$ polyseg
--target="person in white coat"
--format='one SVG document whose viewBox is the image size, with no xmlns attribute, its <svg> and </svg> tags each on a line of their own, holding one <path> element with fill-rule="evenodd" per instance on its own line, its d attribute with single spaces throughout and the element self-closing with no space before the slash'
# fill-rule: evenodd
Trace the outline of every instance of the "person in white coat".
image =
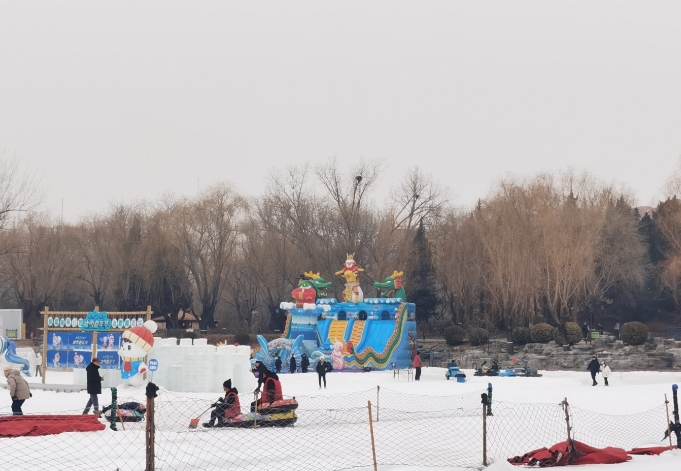
<svg viewBox="0 0 681 471">
<path fill-rule="evenodd" d="M 611 373 L 611 369 L 610 368 L 606 363 L 604 360 L 601 364 L 601 370 L 602 376 L 604 380 L 605 386 L 608 386 L 608 379 Z"/>
</svg>

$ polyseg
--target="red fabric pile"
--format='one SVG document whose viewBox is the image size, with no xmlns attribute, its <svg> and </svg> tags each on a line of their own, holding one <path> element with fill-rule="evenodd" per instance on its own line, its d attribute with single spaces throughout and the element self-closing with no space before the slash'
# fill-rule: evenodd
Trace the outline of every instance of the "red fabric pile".
<svg viewBox="0 0 681 471">
<path fill-rule="evenodd" d="M 5 438 L 11 437 L 32 436 L 51 435 L 66 432 L 81 432 L 102 431 L 107 427 L 99 421 L 97 415 L 23 415 L 19 416 L 0 417 L 0 437 Z"/>
<path fill-rule="evenodd" d="M 565 441 L 557 444 L 548 449 L 543 448 L 529 452 L 524 455 L 508 459 L 511 464 L 519 466 L 530 466 L 547 467 L 592 464 L 612 464 L 621 463 L 630 460 L 632 455 L 658 455 L 675 447 L 659 447 L 635 448 L 628 452 L 621 448 L 609 447 L 598 449 L 574 440 L 571 447 L 569 442 Z"/>
<path fill-rule="evenodd" d="M 522 456 L 515 457 L 508 460 L 511 464 L 518 465 L 524 465 L 544 467 L 590 464 L 612 464 L 624 462 L 631 459 L 631 458 L 624 449 L 611 447 L 600 449 L 592 447 L 577 441 L 572 441 L 572 448 L 567 440 L 557 444 L 548 449 L 544 448 L 532 451 Z"/>
</svg>

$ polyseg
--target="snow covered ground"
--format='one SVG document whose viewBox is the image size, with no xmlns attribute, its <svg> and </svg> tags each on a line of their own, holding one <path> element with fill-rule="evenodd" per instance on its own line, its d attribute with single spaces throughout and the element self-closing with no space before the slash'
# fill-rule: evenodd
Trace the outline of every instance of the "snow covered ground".
<svg viewBox="0 0 681 471">
<path fill-rule="evenodd" d="M 299 425 L 285 430 L 287 438 L 305 430 L 304 418 L 306 405 L 311 409 L 324 408 L 323 404 L 337 404 L 346 397 L 362 397 L 359 393 L 381 386 L 381 397 L 395 397 L 401 393 L 406 400 L 419 396 L 433 396 L 434 401 L 421 401 L 425 404 L 437 404 L 436 397 L 469 395 L 476 398 L 492 382 L 495 405 L 502 410 L 505 403 L 558 405 L 565 397 L 573 407 L 582 411 L 619 416 L 639 413 L 663 406 L 665 393 L 671 399 L 671 384 L 681 382 L 681 374 L 669 372 L 614 372 L 609 387 L 604 387 L 600 376 L 598 387 L 592 387 L 588 372 L 544 372 L 541 378 L 474 377 L 471 371 L 466 371 L 468 376 L 465 384 L 446 379 L 442 368 L 424 368 L 421 382 L 408 382 L 404 371 L 398 380 L 391 371 L 363 373 L 332 373 L 327 376 L 328 389 L 318 390 L 316 374 L 281 375 L 284 395 L 299 397 Z M 19 445 L 26 446 L 31 453 L 37 453 L 30 440 L 40 441 L 42 447 L 53 455 L 44 459 L 44 469 L 88 469 L 77 465 L 79 454 L 94 453 L 84 434 L 64 434 L 60 436 L 16 439 L 0 439 L 0 470 L 20 469 L 32 462 L 23 458 Z M 87 401 L 86 393 L 63 393 L 35 390 L 33 397 L 24 404 L 24 413 L 80 412 Z M 681 464 L 681 449 L 658 455 L 637 457 L 616 467 L 629 471 L 678 469 Z M 114 432 L 106 430 L 96 452 L 114 455 L 127 445 L 121 440 L 125 433 L 138 440 L 137 432 Z M 451 471 L 465 469 L 456 467 L 427 467 L 412 465 L 408 466 L 378 466 L 381 471 L 419 471 L 432 470 Z M 263 469 L 263 463 L 247 462 L 240 468 L 232 461 L 229 468 L 223 468 L 216 463 L 209 466 L 183 464 L 183 469 Z M 217 398 L 215 394 L 170 393 L 160 392 L 159 399 L 194 398 L 204 400 L 198 407 Z M 388 427 L 407 436 L 415 431 L 408 420 L 391 423 L 387 417 L 379 426 Z M 48 372 L 47 383 L 71 383 L 72 373 Z M 120 388 L 119 398 L 144 400 L 143 389 Z M 231 443 L 243 447 L 254 446 L 247 441 L 239 442 L 246 434 L 237 430 L 229 430 Z M 10 395 L 0 389 L 0 414 L 10 414 Z M 517 469 L 497 456 L 488 469 L 494 471 Z M 542 426 L 533 415 L 524 418 L 528 431 Z M 59 458 L 59 443 L 70 443 L 69 457 Z M 263 431 L 260 436 L 276 441 L 280 430 Z M 343 443 L 325 438 L 325 446 L 347 446 L 347 436 Z M 176 469 L 177 463 L 162 461 L 158 469 Z M 423 451 L 409 449 L 409 439 L 401 446 L 405 453 L 417 454 Z M 216 435 L 209 432 L 202 435 L 208 439 L 224 440 L 225 435 Z M 354 468 L 364 471 L 373 470 L 364 462 L 357 462 Z M 110 395 L 106 389 L 101 397 L 101 404 L 109 404 Z M 179 447 L 185 435 L 180 433 L 171 440 Z M 652 441 L 636 445 L 663 445 L 668 442 Z M 604 465 L 587 465 L 580 469 L 602 469 Z M 278 448 L 272 445 L 266 453 L 276 456 Z M 665 425 L 661 421 L 658 434 L 661 440 Z M 321 428 L 313 433 L 324 435 L 325 429 Z M 357 433 L 349 426 L 347 434 Z M 374 391 L 367 394 L 373 402 Z M 141 457 L 131 457 L 130 464 Z M 33 460 L 33 470 L 40 460 Z M 356 406 L 367 403 L 363 398 Z M 604 445 L 583 440 L 595 446 Z M 102 465 L 99 469 L 114 469 Z M 550 447 L 554 442 L 541 444 Z"/>
</svg>

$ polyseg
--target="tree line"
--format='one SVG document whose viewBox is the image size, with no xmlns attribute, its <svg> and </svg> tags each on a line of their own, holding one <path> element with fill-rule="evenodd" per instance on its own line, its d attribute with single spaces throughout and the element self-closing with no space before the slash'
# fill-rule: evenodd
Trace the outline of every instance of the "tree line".
<svg viewBox="0 0 681 471">
<path fill-rule="evenodd" d="M 335 296 L 339 298 L 344 284 L 334 276 L 350 252 L 364 270 L 361 281 L 365 296 L 375 296 L 374 281 L 382 281 L 395 270 L 403 270 L 409 301 L 416 302 L 420 331 L 437 330 L 451 323 L 502 331 L 542 321 L 561 327 L 566 321 L 594 322 L 609 316 L 618 320 L 657 320 L 661 313 L 677 312 L 681 294 L 681 209 L 674 178 L 670 180 L 667 198 L 642 216 L 629 192 L 589 175 L 572 172 L 503 179 L 470 210 L 454 207 L 445 188 L 418 168 L 408 169 L 383 203 L 371 199 L 383 169 L 381 162 L 362 160 L 352 165 L 332 159 L 318 166 L 300 165 L 271 172 L 264 194 L 247 199 L 227 183 L 216 185 L 194 198 L 163 197 L 153 202 L 115 205 L 101 213 L 68 225 L 39 209 L 34 180 L 12 161 L 0 158 L 0 280 L 3 306 L 22 308 L 29 331 L 36 332 L 41 322 L 40 311 L 47 305 L 52 310 L 90 310 L 96 305 L 110 311 L 145 310 L 149 303 L 156 314 L 164 317 L 169 328 L 178 328 L 183 317 L 193 312 L 203 329 L 225 328 L 231 333 L 281 330 L 286 316 L 280 309 L 304 271 L 320 272 L 327 281 L 335 280 Z"/>
</svg>

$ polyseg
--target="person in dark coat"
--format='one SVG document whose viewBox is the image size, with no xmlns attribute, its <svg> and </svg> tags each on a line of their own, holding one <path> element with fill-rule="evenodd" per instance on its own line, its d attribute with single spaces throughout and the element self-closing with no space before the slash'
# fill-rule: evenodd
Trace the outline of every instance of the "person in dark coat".
<svg viewBox="0 0 681 471">
<path fill-rule="evenodd" d="M 297 368 L 297 365 L 295 357 L 292 355 L 290 359 L 290 373 L 295 373 Z"/>
<path fill-rule="evenodd" d="M 598 384 L 596 381 L 596 375 L 600 370 L 600 363 L 595 354 L 592 358 L 591 362 L 588 364 L 587 369 L 590 373 L 592 378 L 593 383 L 592 386 L 596 386 Z"/>
<path fill-rule="evenodd" d="M 277 374 L 281 372 L 282 364 L 282 362 L 279 356 L 276 356 L 275 359 L 275 370 Z"/>
<path fill-rule="evenodd" d="M 318 375 L 319 385 L 319 389 L 323 388 L 322 387 L 322 380 L 324 384 L 324 389 L 326 389 L 326 373 L 331 371 L 332 369 L 331 365 L 325 361 L 323 356 L 319 361 L 316 366 L 316 371 Z"/>
<path fill-rule="evenodd" d="M 87 391 L 90 397 L 82 414 L 88 414 L 92 405 L 94 409 L 95 414 L 99 414 L 99 410 L 98 395 L 101 394 L 101 384 L 103 380 L 99 373 L 100 365 L 100 360 L 97 358 L 93 358 L 90 364 L 86 367 L 87 381 Z"/>
<path fill-rule="evenodd" d="M 301 359 L 301 372 L 306 374 L 309 366 L 309 359 L 305 353 L 303 353 Z"/>
<path fill-rule="evenodd" d="M 224 422 L 225 412 L 229 409 L 233 408 L 238 402 L 238 392 L 237 388 L 233 388 L 231 380 L 230 378 L 223 383 L 223 389 L 225 392 L 225 398 L 219 398 L 218 401 L 211 405 L 215 408 L 211 413 L 211 417 L 209 422 L 203 424 L 203 426 L 209 428 L 215 426 L 216 420 L 218 427 L 223 426 Z M 240 409 L 239 411 L 233 411 L 237 414 L 240 413 Z"/>
<path fill-rule="evenodd" d="M 581 328 L 583 336 L 583 338 L 585 341 L 587 340 L 589 331 L 587 323 L 585 321 L 582 326 Z"/>
<path fill-rule="evenodd" d="M 267 368 L 262 362 L 256 360 L 255 368 L 258 373 L 258 385 L 254 393 L 260 393 L 261 386 L 265 383 L 266 389 L 264 393 L 268 398 L 270 403 L 274 402 L 275 392 L 275 383 L 271 381 L 265 381 L 269 378 L 279 381 L 278 375 Z"/>
</svg>

